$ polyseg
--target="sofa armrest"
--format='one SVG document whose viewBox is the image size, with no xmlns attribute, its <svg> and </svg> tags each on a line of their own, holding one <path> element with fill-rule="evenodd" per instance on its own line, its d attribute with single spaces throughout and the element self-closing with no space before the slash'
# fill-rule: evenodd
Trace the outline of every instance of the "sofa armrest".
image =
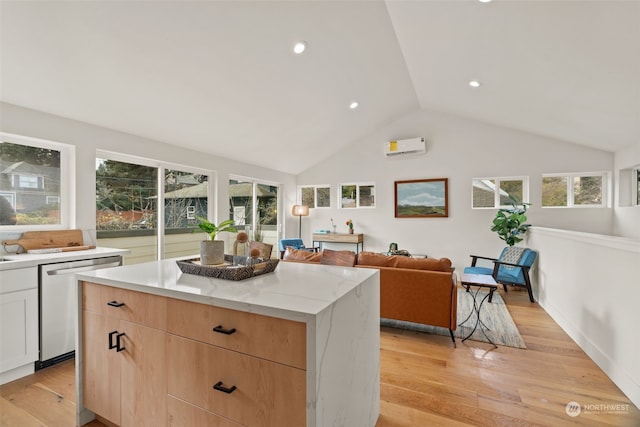
<svg viewBox="0 0 640 427">
<path fill-rule="evenodd" d="M 456 330 L 457 286 L 453 272 L 446 272 L 427 270 L 417 270 L 389 267 L 357 266 L 364 268 L 376 268 L 380 270 L 380 317 L 444 327 L 452 330 Z"/>
</svg>

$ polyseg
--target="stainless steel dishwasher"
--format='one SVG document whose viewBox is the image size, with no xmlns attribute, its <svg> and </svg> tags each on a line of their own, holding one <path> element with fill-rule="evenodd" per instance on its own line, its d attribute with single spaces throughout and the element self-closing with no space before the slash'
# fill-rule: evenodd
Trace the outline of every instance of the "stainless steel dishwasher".
<svg viewBox="0 0 640 427">
<path fill-rule="evenodd" d="M 78 309 L 77 304 L 77 285 L 75 277 L 75 273 L 90 271 L 122 265 L 122 256 L 111 256 L 91 259 L 39 265 L 39 340 L 40 356 L 34 365 L 37 370 L 74 357 L 75 351 L 75 335 Z"/>
</svg>

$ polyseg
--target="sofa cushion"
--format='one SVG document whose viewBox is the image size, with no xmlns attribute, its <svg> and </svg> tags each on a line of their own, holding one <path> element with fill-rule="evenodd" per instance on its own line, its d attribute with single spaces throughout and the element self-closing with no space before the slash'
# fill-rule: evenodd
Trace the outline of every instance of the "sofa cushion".
<svg viewBox="0 0 640 427">
<path fill-rule="evenodd" d="M 322 251 L 321 264 L 328 265 L 332 265 L 352 267 L 356 264 L 356 256 L 355 252 L 347 250 L 338 251 L 326 249 Z"/>
<path fill-rule="evenodd" d="M 390 256 L 371 252 L 361 252 L 358 256 L 357 265 L 368 266 L 388 267 L 437 271 L 449 272 L 453 271 L 451 264 L 451 260 L 447 258 L 414 258 L 394 255 Z"/>
<path fill-rule="evenodd" d="M 321 253 L 312 252 L 307 250 L 299 249 L 295 249 L 291 247 L 287 247 L 283 256 L 283 260 L 290 261 L 307 262 L 318 263 L 321 261 L 322 255 Z"/>
</svg>

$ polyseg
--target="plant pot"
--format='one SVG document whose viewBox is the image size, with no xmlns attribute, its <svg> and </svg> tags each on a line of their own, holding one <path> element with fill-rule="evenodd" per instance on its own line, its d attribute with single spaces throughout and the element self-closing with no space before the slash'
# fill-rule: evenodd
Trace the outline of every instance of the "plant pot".
<svg viewBox="0 0 640 427">
<path fill-rule="evenodd" d="M 354 234 L 354 230 L 353 228 L 349 228 L 348 230 L 349 234 Z"/>
<path fill-rule="evenodd" d="M 201 241 L 200 246 L 200 259 L 202 265 L 209 265 L 224 264 L 224 241 L 220 240 L 207 240 L 205 241 Z"/>
</svg>

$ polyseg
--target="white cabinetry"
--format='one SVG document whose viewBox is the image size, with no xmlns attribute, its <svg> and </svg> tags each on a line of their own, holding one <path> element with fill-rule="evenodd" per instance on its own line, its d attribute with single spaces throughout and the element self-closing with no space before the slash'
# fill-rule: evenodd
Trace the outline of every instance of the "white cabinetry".
<svg viewBox="0 0 640 427">
<path fill-rule="evenodd" d="M 34 372 L 34 363 L 38 358 L 38 280 L 37 267 L 30 267 L 0 271 L 0 385 Z"/>
</svg>

